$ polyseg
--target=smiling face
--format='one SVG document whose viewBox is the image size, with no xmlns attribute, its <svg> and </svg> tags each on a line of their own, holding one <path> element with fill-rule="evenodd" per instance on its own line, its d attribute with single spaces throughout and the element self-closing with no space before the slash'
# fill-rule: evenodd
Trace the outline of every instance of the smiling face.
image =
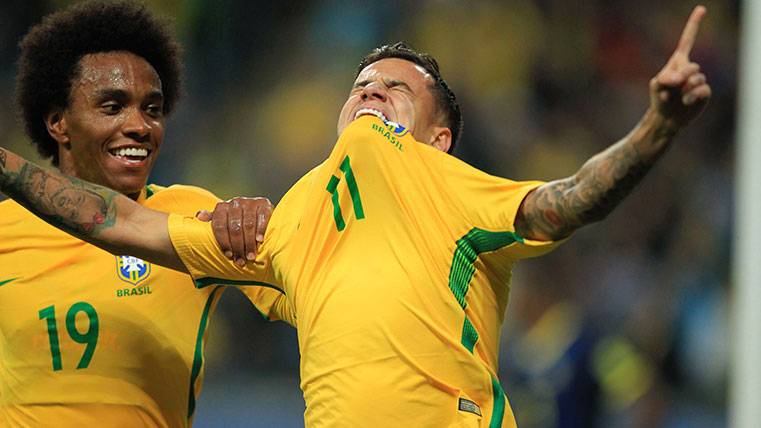
<svg viewBox="0 0 761 428">
<path fill-rule="evenodd" d="M 436 106 L 431 87 L 435 83 L 433 77 L 423 68 L 409 61 L 398 58 L 385 58 L 369 65 L 360 72 L 356 79 L 348 98 L 341 111 L 338 122 L 338 134 L 342 133 L 346 126 L 358 117 L 367 114 L 378 116 L 385 120 L 392 121 L 402 125 L 410 131 L 417 141 L 434 146 L 444 151 L 448 150 L 451 139 L 451 132 L 444 125 Z"/>
<path fill-rule="evenodd" d="M 63 172 L 108 187 L 135 198 L 144 187 L 157 155 L 164 136 L 163 94 L 159 76 L 148 62 L 132 53 L 119 51 L 85 55 L 79 62 L 79 72 L 72 83 L 69 106 L 63 112 L 51 112 L 46 118 L 49 133 L 59 144 L 60 168 Z"/>
</svg>

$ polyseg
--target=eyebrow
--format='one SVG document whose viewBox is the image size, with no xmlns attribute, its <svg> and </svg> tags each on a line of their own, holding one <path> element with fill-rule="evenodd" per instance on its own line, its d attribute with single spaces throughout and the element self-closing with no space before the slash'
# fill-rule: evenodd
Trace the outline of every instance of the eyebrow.
<svg viewBox="0 0 761 428">
<path fill-rule="evenodd" d="M 401 80 L 391 79 L 389 80 L 384 80 L 384 84 L 390 87 L 393 86 L 400 86 L 413 93 L 414 93 L 411 87 L 405 82 Z M 363 87 L 373 82 L 369 80 L 364 80 L 357 82 L 353 85 L 353 88 L 358 88 Z"/>
<path fill-rule="evenodd" d="M 109 99 L 107 98 L 112 98 L 123 101 L 123 100 L 127 100 L 128 96 L 125 90 L 106 88 L 108 89 L 101 89 L 96 92 L 95 95 L 98 100 Z"/>
<path fill-rule="evenodd" d="M 102 100 L 112 98 L 123 102 L 127 100 L 129 96 L 127 92 L 121 89 L 109 88 L 105 88 L 97 91 L 95 95 L 98 100 Z M 163 101 L 163 93 L 159 90 L 154 90 L 149 92 L 146 98 L 153 101 Z"/>
<path fill-rule="evenodd" d="M 388 87 L 389 86 L 398 86 L 402 87 L 411 92 L 414 93 L 412 89 L 406 82 L 399 80 L 392 79 L 387 82 Z"/>
<path fill-rule="evenodd" d="M 147 99 L 152 100 L 163 101 L 164 97 L 162 91 L 158 90 L 153 90 L 147 95 Z"/>
</svg>

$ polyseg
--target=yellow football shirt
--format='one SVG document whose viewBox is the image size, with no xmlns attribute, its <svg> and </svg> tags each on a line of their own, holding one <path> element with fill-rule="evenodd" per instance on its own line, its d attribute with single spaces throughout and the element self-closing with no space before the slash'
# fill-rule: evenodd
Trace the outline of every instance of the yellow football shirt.
<svg viewBox="0 0 761 428">
<path fill-rule="evenodd" d="M 308 427 L 447 427 L 451 426 L 512 427 L 516 423 L 496 375 L 500 330 L 508 300 L 511 269 L 517 259 L 538 255 L 551 249 L 556 243 L 526 240 L 514 233 L 514 219 L 523 197 L 541 182 L 515 182 L 486 174 L 449 155 L 415 141 L 403 127 L 385 123 L 370 115 L 355 120 L 342 134 L 327 160 L 297 182 L 278 205 L 269 224 L 261 257 L 241 269 L 221 256 L 209 225 L 179 215 L 170 216 L 169 229 L 175 247 L 199 286 L 222 278 L 268 284 L 284 291 L 297 325 L 301 357 L 301 383 L 307 407 L 305 418 Z"/>
<path fill-rule="evenodd" d="M 48 225 L 11 200 L 0 202 L 0 426 L 27 427 L 185 427 L 190 425 L 203 378 L 203 347 L 209 319 L 224 288 L 214 287 L 196 290 L 188 276 L 132 257 L 112 255 Z M 199 209 L 212 209 L 218 199 L 203 189 L 177 185 L 166 188 L 150 185 L 142 193 L 138 202 L 150 208 L 192 215 Z M 275 319 L 282 294 L 266 289 L 247 292 L 265 315 Z"/>
</svg>

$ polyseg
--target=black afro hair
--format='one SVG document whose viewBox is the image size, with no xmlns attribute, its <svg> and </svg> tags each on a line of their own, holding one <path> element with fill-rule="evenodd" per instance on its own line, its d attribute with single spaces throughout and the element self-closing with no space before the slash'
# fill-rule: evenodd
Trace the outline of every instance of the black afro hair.
<svg viewBox="0 0 761 428">
<path fill-rule="evenodd" d="M 168 22 L 151 14 L 144 5 L 130 1 L 97 1 L 84 2 L 47 16 L 30 30 L 20 42 L 21 53 L 16 85 L 16 106 L 18 114 L 28 134 L 43 157 L 51 158 L 54 165 L 58 165 L 58 150 L 56 142 L 48 133 L 44 120 L 45 115 L 56 109 L 64 109 L 69 106 L 71 85 L 78 76 L 80 59 L 87 54 L 114 51 L 127 51 L 143 58 L 155 69 L 161 81 L 164 98 L 164 114 L 170 114 L 181 92 L 181 48 L 171 30 Z"/>
</svg>

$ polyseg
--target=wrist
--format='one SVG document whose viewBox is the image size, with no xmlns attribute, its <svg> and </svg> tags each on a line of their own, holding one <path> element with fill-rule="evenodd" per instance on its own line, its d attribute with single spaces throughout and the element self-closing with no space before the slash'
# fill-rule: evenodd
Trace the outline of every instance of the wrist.
<svg viewBox="0 0 761 428">
<path fill-rule="evenodd" d="M 637 153 L 644 162 L 651 162 L 658 158 L 669 147 L 680 127 L 676 125 L 673 121 L 666 118 L 655 109 L 650 107 L 635 127 L 625 139 Z"/>
<path fill-rule="evenodd" d="M 676 135 L 681 128 L 675 120 L 665 116 L 655 107 L 650 106 L 640 122 L 639 126 L 644 129 L 646 135 L 652 135 L 657 140 L 665 139 L 670 140 Z"/>
</svg>

